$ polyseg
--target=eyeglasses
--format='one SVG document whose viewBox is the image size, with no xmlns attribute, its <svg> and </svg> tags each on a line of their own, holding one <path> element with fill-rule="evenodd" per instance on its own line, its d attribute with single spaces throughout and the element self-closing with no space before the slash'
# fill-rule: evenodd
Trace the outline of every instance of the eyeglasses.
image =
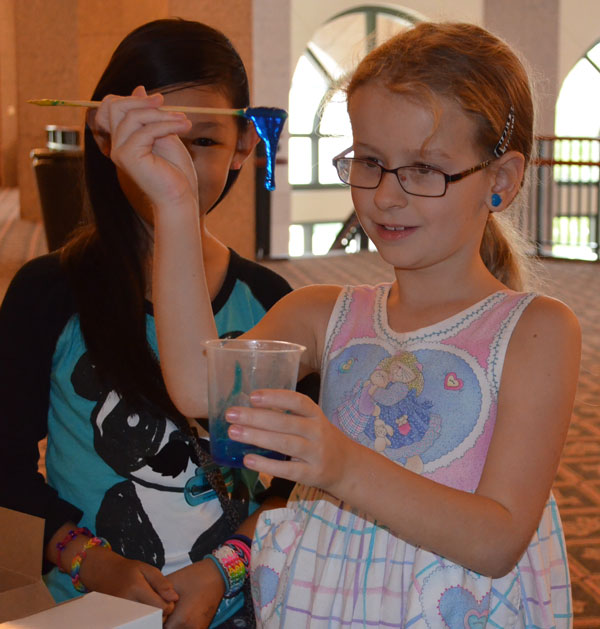
<svg viewBox="0 0 600 629">
<path fill-rule="evenodd" d="M 445 195 L 448 184 L 458 181 L 487 167 L 491 163 L 490 159 L 471 168 L 455 174 L 450 175 L 438 169 L 426 165 L 414 166 L 404 166 L 393 169 L 388 169 L 371 160 L 345 157 L 345 155 L 353 149 L 349 148 L 333 159 L 333 164 L 342 182 L 356 188 L 369 189 L 376 189 L 380 184 L 384 173 L 391 173 L 395 174 L 403 190 L 410 195 L 425 197 L 440 197 Z"/>
</svg>

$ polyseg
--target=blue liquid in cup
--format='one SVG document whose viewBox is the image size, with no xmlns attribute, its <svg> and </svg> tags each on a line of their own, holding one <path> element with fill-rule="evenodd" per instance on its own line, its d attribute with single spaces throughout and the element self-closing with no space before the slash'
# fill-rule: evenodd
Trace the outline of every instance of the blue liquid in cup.
<svg viewBox="0 0 600 629">
<path fill-rule="evenodd" d="M 293 389 L 296 380 L 299 356 L 299 352 L 296 357 L 295 373 L 289 373 L 289 382 L 287 382 L 288 375 L 285 371 L 269 377 L 267 381 L 263 380 L 259 382 L 257 387 L 254 380 L 247 388 L 247 393 L 243 391 L 244 370 L 241 363 L 236 359 L 233 370 L 233 383 L 230 391 L 216 400 L 211 400 L 211 392 L 209 392 L 209 406 L 210 450 L 212 459 L 219 465 L 226 467 L 244 468 L 243 459 L 246 454 L 257 454 L 271 459 L 286 460 L 287 455 L 267 449 L 231 440 L 228 435 L 229 422 L 225 419 L 225 411 L 232 406 L 247 406 L 249 391 L 273 382 L 275 388 L 282 388 Z M 224 367 L 219 364 L 210 364 L 210 351 L 209 354 L 209 368 L 213 370 L 212 373 L 218 373 Z M 254 374 L 252 366 L 246 368 L 250 374 Z M 277 342 L 263 341 L 262 343 L 279 343 Z M 260 341 L 250 341 L 250 343 L 261 343 Z M 235 340 L 228 342 L 234 344 Z M 223 343 L 228 343 L 227 339 Z M 285 374 L 282 379 L 281 374 Z"/>
<path fill-rule="evenodd" d="M 224 412 L 218 418 L 211 421 L 210 438 L 210 446 L 211 456 L 216 463 L 222 466 L 230 467 L 243 468 L 243 459 L 246 454 L 257 454 L 274 459 L 283 460 L 287 457 L 280 453 L 251 445 L 231 440 L 227 434 L 229 424 L 224 417 Z"/>
</svg>

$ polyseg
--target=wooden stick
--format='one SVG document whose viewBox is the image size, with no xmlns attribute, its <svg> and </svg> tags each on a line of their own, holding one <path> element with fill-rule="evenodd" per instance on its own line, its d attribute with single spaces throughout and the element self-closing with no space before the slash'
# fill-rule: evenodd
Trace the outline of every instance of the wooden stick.
<svg viewBox="0 0 600 629">
<path fill-rule="evenodd" d="M 157 109 L 164 111 L 170 111 L 188 113 L 222 114 L 227 115 L 242 116 L 246 113 L 244 109 L 231 109 L 221 108 L 199 107 L 172 105 L 174 106 L 162 106 Z M 101 105 L 101 101 L 68 100 L 40 99 L 36 100 L 27 100 L 28 103 L 41 106 L 68 106 L 77 107 L 96 108 Z"/>
</svg>

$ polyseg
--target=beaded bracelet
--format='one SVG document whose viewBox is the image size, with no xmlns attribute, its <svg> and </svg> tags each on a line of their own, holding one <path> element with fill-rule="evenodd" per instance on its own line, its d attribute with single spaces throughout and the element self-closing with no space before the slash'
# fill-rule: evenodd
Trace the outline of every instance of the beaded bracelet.
<svg viewBox="0 0 600 629">
<path fill-rule="evenodd" d="M 99 546 L 111 550 L 111 544 L 105 539 L 100 537 L 94 536 L 87 541 L 80 552 L 72 560 L 70 575 L 73 586 L 78 592 L 85 593 L 89 591 L 81 581 L 79 573 L 81 565 L 87 554 L 87 550 L 95 546 Z"/>
<path fill-rule="evenodd" d="M 67 571 L 62 568 L 61 558 L 61 554 L 65 549 L 68 544 L 79 535 L 83 534 L 90 538 L 93 538 L 93 533 L 86 527 L 81 527 L 69 531 L 65 538 L 60 542 L 56 543 L 57 553 L 57 566 L 60 572 L 66 573 Z"/>
<path fill-rule="evenodd" d="M 206 556 L 214 562 L 218 569 L 225 583 L 226 590 L 224 596 L 226 598 L 230 598 L 236 595 L 242 588 L 248 573 L 248 569 L 250 561 L 250 540 L 246 536 L 238 535 L 234 535 L 222 545 L 215 549 L 211 554 Z"/>
</svg>

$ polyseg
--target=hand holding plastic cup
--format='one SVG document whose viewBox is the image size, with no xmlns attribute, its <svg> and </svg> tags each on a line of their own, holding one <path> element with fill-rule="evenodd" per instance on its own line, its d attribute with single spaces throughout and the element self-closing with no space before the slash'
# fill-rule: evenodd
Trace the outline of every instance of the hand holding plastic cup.
<svg viewBox="0 0 600 629">
<path fill-rule="evenodd" d="M 227 433 L 229 425 L 225 418 L 225 411 L 232 406 L 250 406 L 250 394 L 256 389 L 282 389 L 295 390 L 299 367 L 300 357 L 305 348 L 300 345 L 281 341 L 238 339 L 219 339 L 206 342 L 208 365 L 208 402 L 211 456 L 218 465 L 242 468 L 245 454 L 255 453 L 269 458 L 284 459 L 284 455 L 273 451 L 231 440 Z"/>
</svg>

